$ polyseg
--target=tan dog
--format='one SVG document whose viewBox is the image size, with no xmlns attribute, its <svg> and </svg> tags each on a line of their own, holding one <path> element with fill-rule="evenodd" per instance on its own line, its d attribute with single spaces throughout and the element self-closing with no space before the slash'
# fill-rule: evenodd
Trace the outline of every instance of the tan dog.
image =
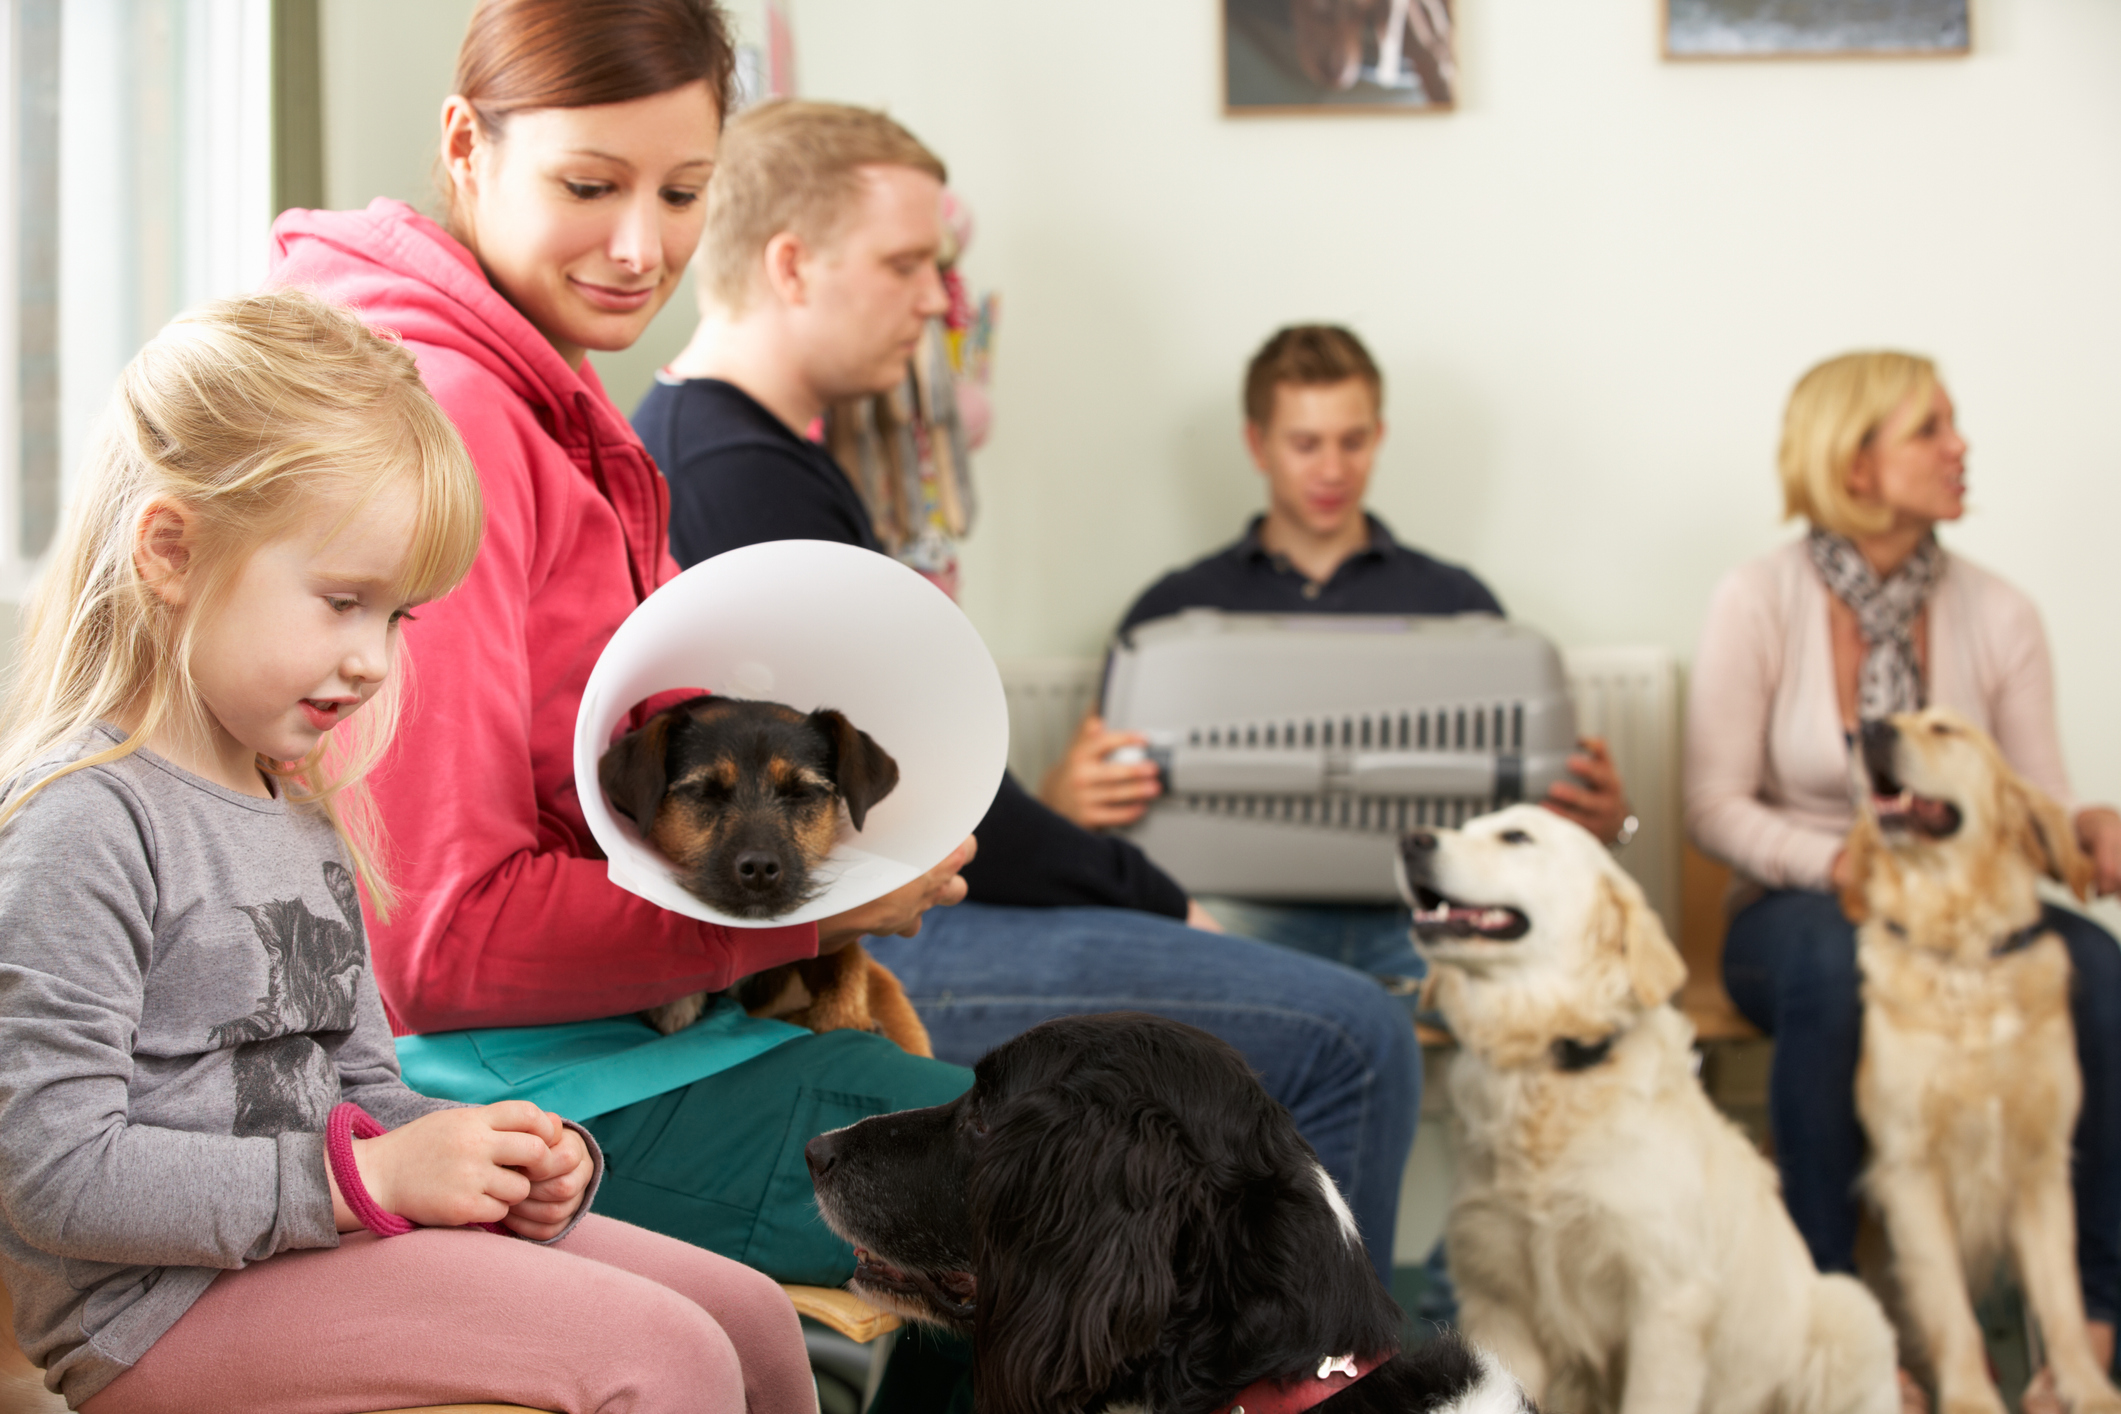
<svg viewBox="0 0 2121 1414">
<path fill-rule="evenodd" d="M 1898 1414 L 1894 1341 L 1883 1312 L 1852 1277 L 1819 1275 L 1781 1202 L 1773 1169 L 1707 1099 L 1694 1074 L 1691 1024 L 1669 1003 L 1686 969 L 1636 885 L 1589 832 L 1538 806 L 1518 806 L 1472 821 L 1462 830 L 1417 831 L 1401 841 L 1400 870 L 1423 951 L 1437 964 L 1433 994 L 1461 1046 L 1448 1078 L 1458 1138 L 1457 1183 L 1445 1234 L 1467 1337 L 1497 1354 L 1537 1402 L 1568 1411 L 1625 1410 L 1627 1414 Z"/>
<path fill-rule="evenodd" d="M 2036 879 L 2045 872 L 2084 896 L 2091 876 L 2064 812 L 2012 772 L 1988 736 L 1954 713 L 1934 708 L 1865 725 L 1859 767 L 1859 818 L 1849 838 L 1844 908 L 1858 924 L 1858 959 L 1864 981 L 1863 1053 L 1857 1081 L 1858 1111 L 1873 1146 L 1865 1187 L 1885 1219 L 1904 1316 L 1936 1379 L 1942 1412 L 2002 1414 L 1969 1296 L 2008 1251 L 2041 1328 L 2059 1395 L 2078 1414 L 2121 1412 L 2121 1399 L 2089 1349 L 2076 1260 L 2069 1152 L 2082 1091 L 2069 1004 L 2070 961 L 2062 939 L 2041 929 Z"/>
<path fill-rule="evenodd" d="M 817 957 L 776 967 L 742 980 L 734 994 L 750 1016 L 785 1021 L 812 1031 L 855 1030 L 881 1034 L 912 1055 L 933 1057 L 932 1041 L 898 978 L 855 943 Z M 644 1019 L 666 1036 L 697 1022 L 714 994 L 701 991 L 644 1012 Z"/>
<path fill-rule="evenodd" d="M 703 694 L 665 708 L 613 743 L 599 761 L 599 781 L 614 809 L 632 819 L 651 843 L 673 863 L 678 882 L 697 897 L 738 918 L 770 919 L 790 912 L 822 889 L 822 868 L 840 833 L 841 814 L 859 832 L 870 809 L 896 789 L 899 768 L 888 752 L 839 712 L 822 708 L 806 714 L 782 704 Z M 738 982 L 733 994 L 750 1015 L 782 1019 L 817 1032 L 847 1029 L 880 1033 L 913 1055 L 933 1056 L 931 1041 L 897 978 L 854 943 L 829 954 L 768 969 Z M 643 1018 L 666 1036 L 695 1023 L 712 997 L 701 991 L 648 1010 Z"/>
</svg>

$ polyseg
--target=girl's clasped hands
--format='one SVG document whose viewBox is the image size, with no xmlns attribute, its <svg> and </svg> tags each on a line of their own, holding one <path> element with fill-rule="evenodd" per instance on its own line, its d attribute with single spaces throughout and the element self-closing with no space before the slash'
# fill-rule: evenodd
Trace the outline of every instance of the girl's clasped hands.
<svg viewBox="0 0 2121 1414">
<path fill-rule="evenodd" d="M 505 1101 L 480 1107 L 440 1110 L 373 1138 L 352 1140 L 355 1161 L 363 1185 L 379 1207 L 421 1226 L 452 1227 L 499 1222 L 518 1235 L 538 1242 L 561 1233 L 580 1205 L 595 1169 L 581 1135 L 556 1116 L 526 1101 Z M 335 1221 L 339 1232 L 353 1232 L 363 1226 L 333 1177 L 332 1192 Z"/>
</svg>

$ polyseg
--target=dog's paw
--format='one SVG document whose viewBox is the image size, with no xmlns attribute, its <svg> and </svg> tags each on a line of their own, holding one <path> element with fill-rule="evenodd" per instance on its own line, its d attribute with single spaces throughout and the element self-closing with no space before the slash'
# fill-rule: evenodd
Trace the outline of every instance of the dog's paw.
<svg viewBox="0 0 2121 1414">
<path fill-rule="evenodd" d="M 2095 1376 L 2093 1382 L 2085 1383 L 2073 1380 L 2056 1382 L 2057 1403 L 2071 1414 L 2121 1414 L 2121 1393 L 2109 1381 Z M 2021 1407 L 2029 1414 L 2037 1414 L 2029 1385 L 2026 1399 Z"/>
<path fill-rule="evenodd" d="M 699 992 L 640 1013 L 642 1019 L 663 1035 L 671 1035 L 692 1025 L 703 1014 L 711 993 Z"/>
<path fill-rule="evenodd" d="M 2007 1414 L 2006 1406 L 1999 1393 L 1992 1388 L 1976 1388 L 1958 1390 L 1941 1394 L 1937 1404 L 1938 1414 Z"/>
</svg>

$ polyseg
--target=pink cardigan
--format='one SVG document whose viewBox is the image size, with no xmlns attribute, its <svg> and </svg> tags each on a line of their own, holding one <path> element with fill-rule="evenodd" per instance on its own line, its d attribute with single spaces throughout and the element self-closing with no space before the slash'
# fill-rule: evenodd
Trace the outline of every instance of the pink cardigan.
<svg viewBox="0 0 2121 1414">
<path fill-rule="evenodd" d="M 1691 678 L 1684 763 L 1685 827 L 1699 848 L 1767 887 L 1828 888 L 1831 864 L 1852 822 L 1849 754 L 1840 719 L 1828 623 L 1828 595 L 1800 540 L 1736 568 L 1719 584 L 1712 598 Z M 1959 711 L 1989 732 L 2019 773 L 2068 808 L 2073 808 L 2055 721 L 2051 659 L 2038 611 L 2027 596 L 1989 571 L 1952 554 L 1928 604 L 1928 699 Z"/>
</svg>

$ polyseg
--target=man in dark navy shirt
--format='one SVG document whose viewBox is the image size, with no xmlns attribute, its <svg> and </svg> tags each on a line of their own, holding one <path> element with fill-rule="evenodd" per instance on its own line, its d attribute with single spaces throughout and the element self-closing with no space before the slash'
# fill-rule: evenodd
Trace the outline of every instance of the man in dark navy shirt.
<svg viewBox="0 0 2121 1414">
<path fill-rule="evenodd" d="M 1197 606 L 1232 612 L 1428 615 L 1504 612 L 1497 597 L 1472 573 L 1401 544 L 1362 504 L 1384 429 L 1381 373 L 1353 333 L 1335 326 L 1294 326 L 1277 332 L 1250 361 L 1244 391 L 1246 446 L 1266 482 L 1268 505 L 1237 542 L 1156 582 L 1127 610 L 1120 631 Z M 1426 972 L 1408 937 L 1411 921 L 1404 908 L 1359 904 L 1331 905 L 1214 898 L 1196 901 L 1229 929 L 1325 957 L 1376 975 L 1395 987 Z M 1111 731 L 1093 714 L 1041 785 L 1046 803 L 1088 829 L 1114 828 L 1138 820 L 1160 790 L 1157 766 L 1139 759 L 1110 759 L 1119 748 L 1144 742 L 1138 734 Z M 1557 782 L 1543 803 L 1609 842 L 1624 842 L 1634 830 L 1605 742 L 1593 737 L 1568 762 L 1577 780 Z"/>
<path fill-rule="evenodd" d="M 1497 597 L 1472 573 L 1397 542 L 1382 521 L 1364 509 L 1365 494 L 1383 432 L 1381 374 L 1363 344 L 1346 328 L 1313 325 L 1284 328 L 1267 341 L 1248 366 L 1244 392 L 1246 447 L 1266 482 L 1268 505 L 1237 542 L 1154 583 L 1126 612 L 1119 631 L 1198 606 L 1231 612 L 1432 615 L 1504 611 Z M 1107 731 L 1093 715 L 1041 786 L 1047 803 L 1086 828 L 1112 828 L 1138 819 L 1158 792 L 1154 763 L 1108 760 L 1119 747 L 1141 743 L 1139 735 Z M 1578 780 L 1557 783 L 1544 803 L 1611 843 L 1631 834 L 1624 795 L 1604 742 L 1593 737 L 1569 763 Z"/>
<path fill-rule="evenodd" d="M 1182 570 L 1172 572 L 1145 591 L 1127 611 L 1119 631 L 1193 607 L 1212 607 L 1231 612 L 1363 614 L 1454 614 L 1470 612 L 1503 613 L 1493 592 L 1470 572 L 1398 543 L 1383 522 L 1368 514 L 1359 519 L 1365 537 L 1321 581 L 1310 578 L 1284 551 L 1268 548 L 1268 515 L 1255 516 L 1237 542 Z"/>
</svg>

